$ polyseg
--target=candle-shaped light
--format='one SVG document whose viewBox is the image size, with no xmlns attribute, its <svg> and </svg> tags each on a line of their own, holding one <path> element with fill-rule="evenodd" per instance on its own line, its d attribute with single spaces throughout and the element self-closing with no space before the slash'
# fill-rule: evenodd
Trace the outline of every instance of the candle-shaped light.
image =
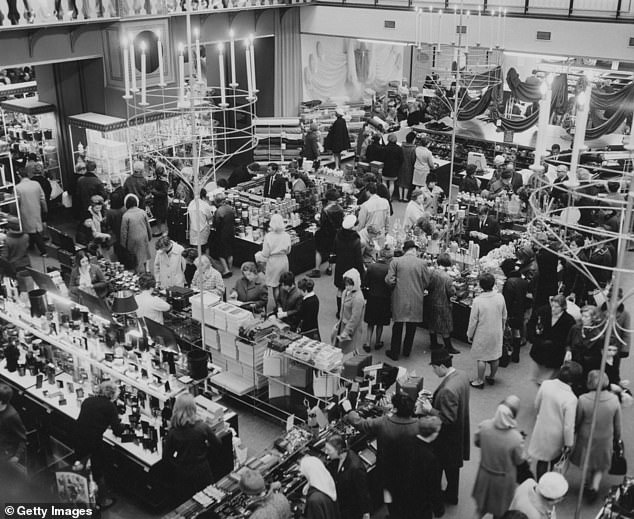
<svg viewBox="0 0 634 519">
<path fill-rule="evenodd" d="M 134 38 L 130 37 L 129 42 L 130 63 L 131 69 L 131 92 L 137 92 L 136 75 L 136 64 L 135 55 L 134 42 Z"/>
<path fill-rule="evenodd" d="M 481 42 L 481 16 L 482 10 L 481 6 L 478 6 L 478 33 L 477 46 L 480 46 Z"/>
<path fill-rule="evenodd" d="M 438 37 L 437 52 L 438 54 L 440 51 L 441 38 L 442 30 L 442 25 L 443 9 L 439 10 L 438 33 Z"/>
<path fill-rule="evenodd" d="M 416 14 L 415 19 L 415 39 L 414 43 L 416 47 L 420 48 L 420 44 L 419 29 L 420 25 L 419 21 L 420 13 L 420 8 L 416 7 L 415 10 Z"/>
<path fill-rule="evenodd" d="M 254 58 L 255 51 L 254 50 L 254 37 L 252 34 L 250 37 L 250 62 L 251 66 L 252 84 L 252 90 L 254 95 L 258 92 L 257 88 L 256 79 L 256 72 Z"/>
<path fill-rule="evenodd" d="M 225 71 L 224 56 L 224 45 L 219 43 L 218 48 L 219 74 L 220 80 L 220 84 L 221 106 L 223 107 L 227 106 L 226 99 Z"/>
<path fill-rule="evenodd" d="M 253 90 L 251 70 L 250 47 L 248 38 L 245 42 L 245 55 L 247 74 L 247 86 L 248 98 L 253 98 Z"/>
<path fill-rule="evenodd" d="M 506 24 L 507 20 L 506 15 L 507 15 L 507 11 L 508 10 L 504 9 L 504 18 L 502 32 L 502 48 L 505 48 L 506 30 Z"/>
<path fill-rule="evenodd" d="M 469 32 L 470 11 L 467 11 L 466 15 L 465 32 L 464 39 L 465 37 L 464 47 L 465 45 L 465 52 L 468 53 L 469 41 L 469 36 L 468 38 Z"/>
<path fill-rule="evenodd" d="M 180 43 L 179 46 L 179 55 L 178 59 L 179 69 L 179 77 L 178 81 L 179 87 L 178 104 L 181 105 L 184 103 L 185 97 L 185 84 L 184 61 L 184 44 Z"/>
<path fill-rule="evenodd" d="M 201 61 L 200 45 L 199 36 L 199 30 L 195 28 L 194 32 L 195 36 L 196 62 L 197 78 L 198 82 L 202 82 Z"/>
<path fill-rule="evenodd" d="M 502 14 L 502 10 L 501 8 L 498 12 L 497 23 L 497 34 L 496 47 L 500 48 L 501 40 L 501 30 Z"/>
<path fill-rule="evenodd" d="M 127 42 L 127 39 L 124 37 L 122 40 L 123 60 L 124 72 L 124 92 L 125 90 L 124 98 L 126 99 L 130 98 L 130 80 L 129 57 Z"/>
<path fill-rule="evenodd" d="M 157 51 L 158 57 L 159 79 L 159 87 L 165 87 L 164 67 L 163 52 L 163 48 L 161 38 L 161 33 L 159 30 L 157 33 Z"/>
<path fill-rule="evenodd" d="M 147 88 L 146 65 L 146 45 L 145 41 L 141 41 L 140 45 L 141 53 L 141 105 L 147 105 Z"/>
<path fill-rule="evenodd" d="M 433 9 L 430 5 L 429 10 L 429 37 L 428 35 L 430 45 L 433 45 L 432 35 L 433 23 Z"/>
<path fill-rule="evenodd" d="M 454 16 L 452 32 L 452 45 L 455 45 L 456 39 L 456 33 L 458 26 L 458 22 L 457 7 L 454 7 Z"/>
<path fill-rule="evenodd" d="M 231 74 L 231 87 L 235 89 L 238 85 L 236 79 L 235 51 L 234 31 L 230 29 L 230 52 Z"/>
<path fill-rule="evenodd" d="M 496 12 L 494 9 L 491 13 L 490 17 L 490 26 L 489 30 L 490 36 L 490 41 L 489 50 L 492 50 L 493 46 L 494 22 L 495 24 L 496 16 Z"/>
</svg>

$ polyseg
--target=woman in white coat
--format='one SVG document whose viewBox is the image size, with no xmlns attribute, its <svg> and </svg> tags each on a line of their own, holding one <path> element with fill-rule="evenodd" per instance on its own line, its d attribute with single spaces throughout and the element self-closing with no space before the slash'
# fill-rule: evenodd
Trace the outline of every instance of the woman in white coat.
<svg viewBox="0 0 634 519">
<path fill-rule="evenodd" d="M 471 382 L 472 387 L 480 389 L 484 388 L 486 364 L 488 363 L 490 368 L 490 376 L 486 377 L 486 381 L 492 386 L 495 382 L 495 376 L 502 353 L 503 339 L 503 332 L 507 316 L 507 312 L 504 297 L 493 289 L 495 285 L 495 277 L 489 273 L 483 273 L 478 280 L 483 292 L 475 298 L 472 305 L 467 333 L 468 342 L 472 343 L 471 353 L 477 364 L 477 379 Z"/>
</svg>

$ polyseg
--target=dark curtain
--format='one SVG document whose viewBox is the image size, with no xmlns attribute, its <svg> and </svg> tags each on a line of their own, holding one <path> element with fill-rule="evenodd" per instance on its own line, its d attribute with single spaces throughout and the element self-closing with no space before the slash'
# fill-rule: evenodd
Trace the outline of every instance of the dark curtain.
<svg viewBox="0 0 634 519">
<path fill-rule="evenodd" d="M 630 85 L 616 94 L 626 91 L 626 95 L 620 96 L 620 102 L 618 108 L 606 121 L 599 125 L 586 130 L 586 139 L 594 139 L 606 134 L 612 133 L 616 131 L 626 118 L 630 116 L 634 110 L 634 85 Z M 592 102 L 595 99 L 593 93 L 591 96 Z M 596 107 L 591 103 L 591 110 Z"/>
<path fill-rule="evenodd" d="M 615 92 L 608 93 L 595 89 L 592 90 L 591 95 L 591 108 L 601 110 L 617 109 L 621 107 L 626 100 L 631 99 L 632 93 L 634 89 L 634 83 L 632 83 Z"/>
<path fill-rule="evenodd" d="M 300 27 L 299 9 L 289 9 L 285 11 L 281 9 L 276 13 L 275 22 L 275 68 L 273 72 L 275 79 L 274 106 L 275 116 L 280 117 L 297 116 L 298 108 L 302 98 L 302 85 L 301 81 L 302 75 Z"/>
<path fill-rule="evenodd" d="M 463 99 L 461 106 L 458 112 L 458 120 L 463 121 L 470 120 L 484 113 L 489 106 L 492 99 L 497 99 L 499 92 L 503 86 L 500 82 L 502 71 L 501 67 L 496 67 L 482 74 L 465 76 L 464 85 L 471 89 L 481 88 L 492 84 L 479 99 L 472 100 L 468 99 Z"/>
<path fill-rule="evenodd" d="M 490 104 L 493 92 L 496 87 L 491 87 L 478 99 L 468 102 L 461 107 L 458 112 L 458 120 L 463 121 L 470 120 L 484 113 Z"/>
<path fill-rule="evenodd" d="M 567 102 L 567 74 L 560 74 L 554 78 L 551 87 L 552 92 L 551 105 L 551 113 L 565 106 Z M 521 120 L 507 119 L 500 116 L 502 129 L 507 130 L 511 130 L 517 132 L 521 132 L 528 129 L 538 122 L 539 114 L 539 108 L 529 116 Z M 539 98 L 541 100 L 541 92 Z"/>
<path fill-rule="evenodd" d="M 517 72 L 514 68 L 510 68 L 507 73 L 506 80 L 512 95 L 514 97 L 523 102 L 532 102 L 539 101 L 541 98 L 540 86 L 541 82 L 536 78 L 530 78 L 525 82 L 521 81 Z"/>
</svg>

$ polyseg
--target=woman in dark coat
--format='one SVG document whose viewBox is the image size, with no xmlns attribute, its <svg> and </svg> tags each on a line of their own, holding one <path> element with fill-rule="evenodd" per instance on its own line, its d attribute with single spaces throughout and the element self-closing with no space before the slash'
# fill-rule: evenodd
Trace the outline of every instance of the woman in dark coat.
<svg viewBox="0 0 634 519">
<path fill-rule="evenodd" d="M 389 325 L 391 320 L 391 289 L 385 282 L 389 267 L 389 264 L 393 257 L 393 250 L 385 246 L 380 252 L 377 261 L 368 265 L 364 285 L 367 290 L 366 294 L 367 300 L 365 311 L 364 320 L 367 324 L 367 339 L 363 347 L 366 352 L 370 352 L 373 334 L 376 326 L 376 336 L 375 349 L 378 350 L 383 347 L 382 337 L 383 327 Z"/>
<path fill-rule="evenodd" d="M 539 275 L 539 282 L 536 286 L 534 295 L 533 308 L 536 309 L 548 304 L 549 298 L 557 294 L 559 281 L 557 271 L 559 263 L 559 259 L 557 255 L 544 248 L 540 248 L 536 254 L 536 259 Z M 550 248 L 557 246 L 554 242 L 549 242 L 547 237 L 544 233 L 540 233 L 536 238 Z"/>
<path fill-rule="evenodd" d="M 344 113 L 342 109 L 338 108 L 335 110 L 336 115 L 336 119 L 331 127 L 326 139 L 328 146 L 333 153 L 335 162 L 335 169 L 340 169 L 341 157 L 341 152 L 350 148 L 350 140 L 346 123 L 343 117 Z"/>
<path fill-rule="evenodd" d="M 533 375 L 533 380 L 539 384 L 544 380 L 550 378 L 562 366 L 566 352 L 566 345 L 571 328 L 575 325 L 575 319 L 566 311 L 567 303 L 566 298 L 562 295 L 557 295 L 552 297 L 549 304 L 541 307 L 532 316 L 527 325 L 527 335 L 532 344 L 530 355 L 536 364 Z"/>
<path fill-rule="evenodd" d="M 383 162 L 385 154 L 385 147 L 382 142 L 382 134 L 374 134 L 371 139 L 371 141 L 366 150 L 366 162 L 370 163 L 371 162 L 376 161 Z"/>
<path fill-rule="evenodd" d="M 404 202 L 408 200 L 410 191 L 412 186 L 414 166 L 416 159 L 416 146 L 414 143 L 416 136 L 416 132 L 410 132 L 406 137 L 405 141 L 401 147 L 403 156 L 403 160 L 398 174 L 399 196 L 399 201 Z"/>
<path fill-rule="evenodd" d="M 166 174 L 163 166 L 158 166 L 155 171 L 156 178 L 152 182 L 150 186 L 150 192 L 153 198 L 152 211 L 153 215 L 157 221 L 159 226 L 158 233 L 154 236 L 159 236 L 168 230 L 166 223 L 167 219 L 168 203 L 168 194 L 169 184 L 166 179 Z"/>
<path fill-rule="evenodd" d="M 365 466 L 356 452 L 347 448 L 345 441 L 340 435 L 336 434 L 329 438 L 324 447 L 325 453 L 331 461 L 328 467 L 335 482 L 337 494 L 337 499 L 341 517 L 348 519 L 368 519 L 372 510 L 372 503 L 369 491 L 367 473 Z"/>
<path fill-rule="evenodd" d="M 397 136 L 395 133 L 391 133 L 388 137 L 388 143 L 383 152 L 384 157 L 383 159 L 384 165 L 382 174 L 383 180 L 387 183 L 390 199 L 393 195 L 397 178 L 399 174 L 403 160 L 403 151 L 397 143 Z"/>
<path fill-rule="evenodd" d="M 302 155 L 305 159 L 313 161 L 317 160 L 320 156 L 319 141 L 319 128 L 318 124 L 313 122 L 309 127 L 309 131 L 305 134 L 303 144 Z"/>
<path fill-rule="evenodd" d="M 330 189 L 325 193 L 326 203 L 319 216 L 318 224 L 319 228 L 315 235 L 316 248 L 315 261 L 315 268 L 308 276 L 317 278 L 321 276 L 320 266 L 324 261 L 328 261 L 328 267 L 325 273 L 329 275 L 332 273 L 332 263 L 330 259 L 333 252 L 335 239 L 337 232 L 341 229 L 344 213 L 343 209 L 338 202 L 340 195 L 336 189 Z"/>
<path fill-rule="evenodd" d="M 342 227 L 337 233 L 334 242 L 334 252 L 336 256 L 336 261 L 334 277 L 334 283 L 337 288 L 337 316 L 341 306 L 341 295 L 345 287 L 343 279 L 343 274 L 350 269 L 354 268 L 361 274 L 362 280 L 365 272 L 362 257 L 362 249 L 360 236 L 353 228 L 356 222 L 356 217 L 353 215 L 348 215 L 343 219 Z"/>
<path fill-rule="evenodd" d="M 220 447 L 218 440 L 207 423 L 197 417 L 197 407 L 193 396 L 189 393 L 182 393 L 176 397 L 171 419 L 171 426 L 166 437 L 163 452 L 163 458 L 171 469 L 176 497 L 179 503 L 189 498 L 213 482 L 213 476 L 208 457 L 210 450 L 218 451 Z"/>
<path fill-rule="evenodd" d="M 511 331 L 512 339 L 512 348 L 511 361 L 519 363 L 520 355 L 521 335 L 524 328 L 524 317 L 526 305 L 526 298 L 529 287 L 529 282 L 523 278 L 516 266 L 515 260 L 510 258 L 503 261 L 500 267 L 507 278 L 504 284 L 502 292 L 504 297 L 508 315 L 507 324 Z M 503 358 L 508 362 L 507 352 L 503 350 Z"/>
<path fill-rule="evenodd" d="M 429 316 L 428 327 L 430 332 L 431 348 L 435 349 L 439 347 L 437 335 L 441 336 L 446 350 L 451 354 L 461 353 L 453 347 L 451 340 L 451 334 L 453 330 L 453 304 L 451 299 L 455 294 L 455 288 L 452 280 L 447 271 L 451 267 L 452 263 L 449 254 L 445 253 L 441 253 L 437 259 L 438 267 L 432 271 L 430 278 L 430 282 L 427 288 L 429 301 Z"/>
<path fill-rule="evenodd" d="M 468 164 L 465 171 L 465 177 L 461 180 L 460 185 L 459 191 L 461 192 L 479 194 L 480 192 L 480 186 L 477 179 L 475 175 L 477 168 L 476 164 Z"/>
<path fill-rule="evenodd" d="M 591 305 L 587 305 L 581 308 L 581 324 L 575 324 L 570 330 L 567 342 L 567 352 L 570 352 L 573 361 L 577 362 L 582 366 L 584 377 L 592 370 L 599 369 L 601 361 L 604 338 L 605 326 L 600 311 L 596 306 Z"/>
<path fill-rule="evenodd" d="M 304 512 L 302 519 L 341 519 L 337 502 L 337 494 L 335 482 L 321 460 L 313 456 L 305 456 L 300 462 L 300 471 L 307 481 L 307 484 L 304 490 L 306 494 L 306 502 Z"/>
</svg>

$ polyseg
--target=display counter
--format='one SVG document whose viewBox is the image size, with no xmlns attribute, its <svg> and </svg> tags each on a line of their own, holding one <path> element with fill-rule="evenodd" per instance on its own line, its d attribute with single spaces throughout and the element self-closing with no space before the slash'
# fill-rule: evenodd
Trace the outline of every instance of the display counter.
<svg viewBox="0 0 634 519">
<path fill-rule="evenodd" d="M 314 235 L 310 235 L 306 232 L 299 242 L 292 245 L 291 250 L 288 256 L 289 264 L 289 270 L 297 275 L 314 268 L 316 246 Z M 254 254 L 262 250 L 262 244 L 254 242 L 245 238 L 235 237 L 234 244 L 234 264 L 239 265 L 246 261 L 253 261 Z"/>
</svg>

